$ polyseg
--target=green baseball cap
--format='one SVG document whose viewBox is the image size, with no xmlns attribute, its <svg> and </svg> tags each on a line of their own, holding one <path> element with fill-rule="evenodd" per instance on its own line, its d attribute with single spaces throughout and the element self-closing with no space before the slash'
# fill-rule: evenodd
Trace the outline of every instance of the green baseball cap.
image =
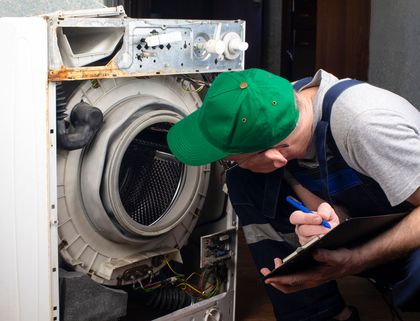
<svg viewBox="0 0 420 321">
<path fill-rule="evenodd" d="M 288 136 L 295 128 L 299 115 L 294 99 L 293 88 L 289 81 L 276 75 L 260 69 L 248 69 L 237 72 L 227 72 L 219 74 L 210 87 L 200 108 L 175 124 L 169 131 L 167 138 L 168 144 L 170 149 L 177 159 L 186 164 L 196 166 L 206 164 L 236 154 L 257 152 L 272 147 Z"/>
</svg>

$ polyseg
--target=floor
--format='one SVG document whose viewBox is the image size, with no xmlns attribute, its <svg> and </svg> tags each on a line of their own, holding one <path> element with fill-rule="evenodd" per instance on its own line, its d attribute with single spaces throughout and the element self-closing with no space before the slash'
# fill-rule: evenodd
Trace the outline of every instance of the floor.
<svg viewBox="0 0 420 321">
<path fill-rule="evenodd" d="M 258 274 L 244 240 L 242 232 L 239 233 L 237 298 L 236 313 L 236 321 L 275 321 L 270 302 L 266 296 L 262 282 L 258 278 Z M 392 315 L 390 311 L 379 293 L 367 280 L 356 277 L 347 277 L 339 282 L 340 289 L 348 304 L 356 306 L 358 308 L 362 321 L 393 321 Z M 420 313 L 402 313 L 403 321 L 420 321 Z"/>
</svg>

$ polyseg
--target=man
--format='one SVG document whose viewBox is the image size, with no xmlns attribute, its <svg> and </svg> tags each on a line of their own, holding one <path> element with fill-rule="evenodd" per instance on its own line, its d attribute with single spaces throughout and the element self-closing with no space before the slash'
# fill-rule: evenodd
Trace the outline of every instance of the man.
<svg viewBox="0 0 420 321">
<path fill-rule="evenodd" d="M 405 309 L 416 308 L 415 299 L 420 292 L 420 114 L 409 102 L 391 92 L 366 84 L 339 79 L 320 69 L 312 79 L 303 80 L 295 84 L 295 90 L 287 80 L 259 69 L 250 69 L 239 72 L 223 73 L 216 78 L 208 92 L 200 109 L 174 125 L 168 134 L 168 146 L 179 160 L 190 165 L 200 165 L 219 160 L 228 161 L 235 165 L 226 172 L 230 199 L 243 227 L 248 244 L 257 266 L 265 276 L 272 268 L 281 264 L 280 258 L 288 255 L 297 247 L 296 240 L 303 244 L 316 235 L 328 233 L 329 229 L 321 225 L 322 218 L 334 228 L 339 223 L 338 208 L 350 216 L 377 215 L 404 211 L 408 213 L 402 221 L 376 238 L 354 249 L 320 250 L 314 255 L 319 265 L 307 271 L 266 280 L 266 289 L 272 302 L 277 320 L 359 320 L 356 310 L 347 308 L 333 280 L 352 274 L 372 274 L 380 281 L 392 286 L 395 303 Z M 316 213 L 312 216 L 293 209 L 285 201 L 285 195 L 293 195 Z"/>
</svg>

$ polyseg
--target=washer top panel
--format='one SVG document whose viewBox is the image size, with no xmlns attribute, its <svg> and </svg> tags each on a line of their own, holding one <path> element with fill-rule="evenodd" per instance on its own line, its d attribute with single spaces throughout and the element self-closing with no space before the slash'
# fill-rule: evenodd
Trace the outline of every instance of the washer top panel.
<svg viewBox="0 0 420 321">
<path fill-rule="evenodd" d="M 244 69 L 244 53 L 248 46 L 245 40 L 245 22 L 241 20 L 226 21 L 222 20 L 184 20 L 162 19 L 135 19 L 127 18 L 122 7 L 70 12 L 60 12 L 45 17 L 49 23 L 49 78 L 53 81 L 122 77 L 219 72 L 240 70 Z"/>
</svg>

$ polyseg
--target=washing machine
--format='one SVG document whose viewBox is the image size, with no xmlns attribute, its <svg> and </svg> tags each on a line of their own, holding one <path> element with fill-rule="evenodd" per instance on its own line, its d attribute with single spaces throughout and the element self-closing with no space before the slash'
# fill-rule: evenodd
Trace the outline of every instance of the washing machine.
<svg viewBox="0 0 420 321">
<path fill-rule="evenodd" d="M 1 183 L 1 280 L 0 319 L 10 321 L 83 320 L 151 320 L 226 321 L 235 319 L 236 260 L 237 252 L 237 219 L 231 208 L 225 188 L 223 168 L 217 163 L 196 167 L 183 165 L 170 152 L 165 137 L 172 125 L 200 107 L 204 95 L 217 73 L 244 69 L 245 21 L 130 19 L 121 7 L 59 12 L 36 17 L 16 18 L 0 18 L 2 76 L 1 82 L 2 112 L 0 134 L 3 149 L 0 161 Z"/>
</svg>

